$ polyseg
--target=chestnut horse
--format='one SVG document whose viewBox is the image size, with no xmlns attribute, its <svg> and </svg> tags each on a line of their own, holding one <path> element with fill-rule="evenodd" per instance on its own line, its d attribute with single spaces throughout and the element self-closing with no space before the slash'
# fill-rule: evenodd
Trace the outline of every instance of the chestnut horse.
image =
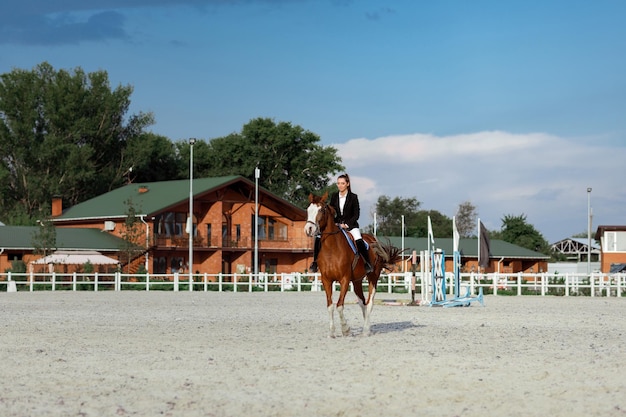
<svg viewBox="0 0 626 417">
<path fill-rule="evenodd" d="M 394 264 L 401 260 L 401 251 L 389 243 L 383 244 L 370 234 L 362 234 L 363 239 L 369 244 L 369 253 L 373 271 L 367 274 L 368 282 L 368 296 L 366 301 L 361 283 L 366 274 L 363 260 L 352 248 L 345 235 L 334 221 L 335 211 L 333 207 L 327 204 L 328 192 L 321 196 L 309 195 L 310 204 L 307 210 L 308 217 L 305 226 L 305 232 L 309 237 L 321 236 L 321 248 L 319 252 L 317 261 L 327 301 L 327 307 L 330 319 L 330 337 L 334 337 L 335 330 L 334 317 L 335 307 L 332 300 L 333 282 L 340 282 L 340 292 L 336 307 L 339 317 L 343 336 L 348 336 L 351 332 L 344 315 L 344 301 L 351 282 L 362 311 L 364 320 L 363 335 L 370 335 L 370 317 L 373 307 L 378 279 L 383 269 L 393 270 Z"/>
</svg>

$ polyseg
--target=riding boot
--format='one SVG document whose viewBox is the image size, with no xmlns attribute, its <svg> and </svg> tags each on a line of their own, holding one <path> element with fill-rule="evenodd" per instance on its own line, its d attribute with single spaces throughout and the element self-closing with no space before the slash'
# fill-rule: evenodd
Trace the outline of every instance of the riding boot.
<svg viewBox="0 0 626 417">
<path fill-rule="evenodd" d="M 309 268 L 309 271 L 314 273 L 318 271 L 317 259 L 321 246 L 321 240 L 320 236 L 316 236 L 315 239 L 314 244 L 314 248 L 313 261 Z"/>
<path fill-rule="evenodd" d="M 357 247 L 361 256 L 362 256 L 364 263 L 365 270 L 366 274 L 372 272 L 373 270 L 369 257 L 369 252 L 367 248 L 363 239 L 358 239 L 356 242 Z"/>
</svg>

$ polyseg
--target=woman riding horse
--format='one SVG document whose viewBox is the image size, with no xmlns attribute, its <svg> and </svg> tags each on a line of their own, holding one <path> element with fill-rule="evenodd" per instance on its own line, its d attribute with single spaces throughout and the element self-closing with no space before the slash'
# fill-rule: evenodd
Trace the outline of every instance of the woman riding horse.
<svg viewBox="0 0 626 417">
<path fill-rule="evenodd" d="M 369 251 L 362 237 L 359 227 L 358 220 L 360 216 L 360 208 L 358 195 L 351 191 L 350 180 L 349 175 L 346 173 L 339 176 L 337 180 L 337 186 L 339 190 L 331 195 L 330 204 L 335 209 L 335 223 L 339 225 L 342 229 L 348 230 L 353 237 L 358 250 L 364 261 L 366 274 L 372 272 L 373 269 L 369 257 Z M 321 247 L 320 236 L 316 236 L 314 246 L 313 262 L 308 269 L 312 272 L 318 272 L 317 258 Z"/>
</svg>

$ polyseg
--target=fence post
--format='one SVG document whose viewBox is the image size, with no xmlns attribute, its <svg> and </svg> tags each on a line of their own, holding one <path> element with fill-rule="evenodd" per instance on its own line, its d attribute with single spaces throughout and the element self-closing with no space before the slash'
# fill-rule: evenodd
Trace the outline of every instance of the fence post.
<svg viewBox="0 0 626 417">
<path fill-rule="evenodd" d="M 179 290 L 179 276 L 178 272 L 175 272 L 174 275 L 174 292 L 178 292 Z"/>
<path fill-rule="evenodd" d="M 590 296 L 593 297 L 594 297 L 595 293 L 594 288 L 594 284 L 593 273 L 589 275 L 590 289 Z"/>
<path fill-rule="evenodd" d="M 97 292 L 98 290 L 98 272 L 95 272 L 94 277 L 94 292 Z"/>
<path fill-rule="evenodd" d="M 203 286 L 204 292 L 207 292 L 208 287 L 207 289 L 208 284 L 207 283 L 208 277 L 206 271 L 203 275 Z"/>
<path fill-rule="evenodd" d="M 57 289 L 55 288 L 56 282 L 56 274 L 53 270 L 51 280 L 52 287 L 52 291 L 54 291 Z"/>
<path fill-rule="evenodd" d="M 30 292 L 33 292 L 34 290 L 34 273 L 31 269 L 30 273 L 29 282 L 29 288 Z"/>
<path fill-rule="evenodd" d="M 218 272 L 218 292 L 220 292 L 221 293 L 223 289 L 223 276 L 221 271 L 219 274 Z"/>
<path fill-rule="evenodd" d="M 191 292 L 193 291 L 193 282 L 194 282 L 193 278 L 193 274 L 190 270 L 189 279 L 189 287 L 188 291 Z"/>
</svg>

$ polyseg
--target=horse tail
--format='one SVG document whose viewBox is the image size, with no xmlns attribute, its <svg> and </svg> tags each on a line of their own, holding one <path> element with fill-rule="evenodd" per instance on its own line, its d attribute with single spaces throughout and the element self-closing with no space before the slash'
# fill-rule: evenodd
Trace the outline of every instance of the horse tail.
<svg viewBox="0 0 626 417">
<path fill-rule="evenodd" d="M 390 271 L 394 270 L 397 263 L 401 262 L 402 258 L 402 250 L 392 245 L 389 239 L 384 242 L 377 241 L 372 244 L 374 250 L 378 256 L 378 259 L 382 261 L 382 267 Z"/>
</svg>

